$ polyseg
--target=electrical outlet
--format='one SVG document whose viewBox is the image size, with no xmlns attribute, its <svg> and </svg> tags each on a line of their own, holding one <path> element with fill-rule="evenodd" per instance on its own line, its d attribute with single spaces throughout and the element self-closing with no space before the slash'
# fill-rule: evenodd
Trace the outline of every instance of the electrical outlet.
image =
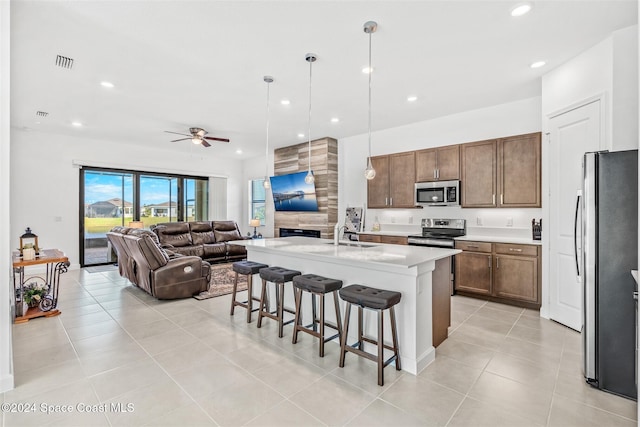
<svg viewBox="0 0 640 427">
<path fill-rule="evenodd" d="M 507 221 L 506 223 L 507 227 L 512 227 L 513 225 L 513 218 L 511 217 L 507 217 Z"/>
<path fill-rule="evenodd" d="M 476 224 L 477 226 L 481 226 L 483 225 L 482 222 L 482 218 L 480 217 L 476 217 Z"/>
<path fill-rule="evenodd" d="M 60 216 L 54 216 L 54 222 L 62 222 L 62 217 Z"/>
<path fill-rule="evenodd" d="M 409 216 L 408 221 L 409 224 L 413 224 L 413 216 Z"/>
</svg>

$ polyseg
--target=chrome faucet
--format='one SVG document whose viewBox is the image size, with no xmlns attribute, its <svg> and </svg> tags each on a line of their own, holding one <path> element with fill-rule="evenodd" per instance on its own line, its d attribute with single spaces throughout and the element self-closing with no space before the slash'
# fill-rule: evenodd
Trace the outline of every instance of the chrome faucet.
<svg viewBox="0 0 640 427">
<path fill-rule="evenodd" d="M 346 226 L 344 225 L 340 226 L 339 223 L 335 223 L 337 224 L 334 227 L 334 245 L 338 246 L 339 244 L 340 239 L 339 237 L 341 228 L 344 232 L 344 230 Z"/>
</svg>

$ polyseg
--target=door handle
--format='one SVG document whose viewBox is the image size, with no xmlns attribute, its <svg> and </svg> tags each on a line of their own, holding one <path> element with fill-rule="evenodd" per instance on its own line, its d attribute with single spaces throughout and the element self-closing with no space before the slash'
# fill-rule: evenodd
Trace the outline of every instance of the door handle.
<svg viewBox="0 0 640 427">
<path fill-rule="evenodd" d="M 578 193 L 576 200 L 576 204 L 574 220 L 574 250 L 577 276 L 580 277 L 579 263 L 578 252 L 577 239 L 578 219 L 578 215 L 580 204 L 581 195 Z"/>
</svg>

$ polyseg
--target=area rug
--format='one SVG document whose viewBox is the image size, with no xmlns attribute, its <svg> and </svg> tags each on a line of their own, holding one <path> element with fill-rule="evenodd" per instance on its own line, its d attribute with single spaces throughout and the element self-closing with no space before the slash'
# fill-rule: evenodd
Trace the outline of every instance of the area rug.
<svg viewBox="0 0 640 427">
<path fill-rule="evenodd" d="M 202 292 L 194 297 L 199 300 L 202 300 L 232 293 L 235 279 L 235 273 L 232 268 L 232 263 L 224 263 L 222 264 L 215 264 L 211 266 L 211 272 L 210 287 L 209 291 Z M 239 275 L 238 282 L 238 291 L 243 291 L 247 289 L 247 283 L 246 276 L 242 275 Z"/>
</svg>

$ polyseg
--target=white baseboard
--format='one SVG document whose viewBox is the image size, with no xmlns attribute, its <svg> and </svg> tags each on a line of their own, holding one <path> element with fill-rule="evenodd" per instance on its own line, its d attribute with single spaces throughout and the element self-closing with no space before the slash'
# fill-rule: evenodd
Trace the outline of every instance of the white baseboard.
<svg viewBox="0 0 640 427">
<path fill-rule="evenodd" d="M 14 387 L 14 378 L 13 374 L 10 374 L 0 378 L 0 393 L 3 393 L 12 390 Z"/>
</svg>

